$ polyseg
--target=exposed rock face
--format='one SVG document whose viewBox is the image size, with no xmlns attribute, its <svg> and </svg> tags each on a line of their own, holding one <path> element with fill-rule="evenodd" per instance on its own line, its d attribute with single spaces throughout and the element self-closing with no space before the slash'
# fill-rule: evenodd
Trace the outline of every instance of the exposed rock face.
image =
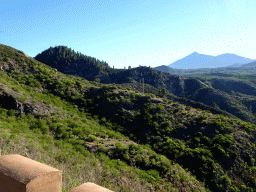
<svg viewBox="0 0 256 192">
<path fill-rule="evenodd" d="M 28 98 L 26 100 L 24 95 L 14 91 L 6 87 L 5 85 L 1 84 L 0 85 L 0 104 L 1 104 L 3 108 L 10 110 L 10 109 L 14 109 L 18 115 L 23 114 L 42 115 L 46 113 L 50 113 L 51 115 L 55 112 L 57 112 L 57 108 L 53 107 L 52 110 L 50 107 L 46 106 L 44 107 L 45 104 L 37 100 L 30 97 L 26 97 Z"/>
</svg>

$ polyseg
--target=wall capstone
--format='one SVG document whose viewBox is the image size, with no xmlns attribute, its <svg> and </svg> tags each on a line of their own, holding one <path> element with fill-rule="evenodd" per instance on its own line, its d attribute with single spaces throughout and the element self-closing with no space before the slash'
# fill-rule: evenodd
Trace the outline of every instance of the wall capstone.
<svg viewBox="0 0 256 192">
<path fill-rule="evenodd" d="M 1 156 L 1 149 L 0 152 L 0 192 L 4 192 L 8 191 L 9 192 L 62 192 L 62 172 L 59 170 L 38 162 L 34 160 L 22 156 L 17 154 L 7 155 Z M 69 192 L 114 192 L 91 182 L 87 182 L 76 187 L 70 190 Z"/>
</svg>

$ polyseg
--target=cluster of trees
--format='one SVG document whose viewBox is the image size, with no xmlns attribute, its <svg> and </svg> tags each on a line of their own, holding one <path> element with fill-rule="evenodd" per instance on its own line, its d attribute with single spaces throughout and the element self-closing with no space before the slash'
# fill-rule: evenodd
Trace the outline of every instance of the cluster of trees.
<svg viewBox="0 0 256 192">
<path fill-rule="evenodd" d="M 103 70 L 108 68 L 109 69 L 110 67 L 108 63 L 104 61 L 101 61 L 93 57 L 87 56 L 79 52 L 76 52 L 70 48 L 69 48 L 65 46 L 56 46 L 55 48 L 51 47 L 43 52 L 36 55 L 35 59 L 50 66 L 54 68 L 57 68 L 60 72 L 62 67 L 66 67 L 77 68 L 82 66 L 79 66 L 79 63 L 82 63 L 88 67 L 97 67 Z"/>
</svg>

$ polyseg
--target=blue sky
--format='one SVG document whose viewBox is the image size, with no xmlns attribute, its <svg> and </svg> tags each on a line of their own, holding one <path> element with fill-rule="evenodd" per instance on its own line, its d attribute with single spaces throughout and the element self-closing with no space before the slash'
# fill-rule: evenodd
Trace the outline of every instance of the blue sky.
<svg viewBox="0 0 256 192">
<path fill-rule="evenodd" d="M 106 61 L 111 67 L 120 68 L 128 67 L 149 66 L 154 67 L 162 65 L 167 65 L 190 54 L 195 51 L 199 53 L 216 56 L 225 53 L 231 53 L 256 60 L 255 42 L 256 44 L 256 0 L 154 0 L 43 0 L 18 0 L 12 1 L 0 0 L 0 43 L 23 51 L 30 56 L 33 57 L 52 46 L 64 45 L 88 56 L 94 57 L 102 61 Z"/>
</svg>

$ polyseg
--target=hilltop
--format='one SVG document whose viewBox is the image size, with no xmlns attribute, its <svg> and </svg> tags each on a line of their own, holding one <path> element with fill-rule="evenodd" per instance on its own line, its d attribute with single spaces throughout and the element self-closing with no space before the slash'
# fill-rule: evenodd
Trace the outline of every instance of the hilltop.
<svg viewBox="0 0 256 192">
<path fill-rule="evenodd" d="M 236 115 L 227 110 L 219 109 L 224 106 L 228 107 L 230 102 L 237 98 L 230 96 L 224 85 L 227 81 L 221 80 L 221 76 L 214 76 L 215 82 L 206 81 L 201 75 L 196 78 L 173 75 L 151 68 L 143 67 L 125 70 L 112 69 L 105 63 L 92 58 L 91 62 L 87 62 L 87 56 L 80 55 L 80 62 L 76 62 L 76 56 L 67 49 L 65 53 L 56 48 L 56 55 L 41 58 L 48 58 L 48 62 L 43 63 L 34 58 L 27 57 L 14 48 L 0 44 L 0 61 L 2 68 L 0 74 L 1 94 L 1 110 L 0 117 L 2 138 L 0 143 L 2 154 L 10 154 L 14 152 L 50 164 L 63 171 L 63 178 L 64 192 L 81 183 L 91 181 L 114 191 L 239 191 L 252 191 L 256 190 L 255 177 L 255 124 L 241 120 L 250 116 Z M 82 66 L 85 73 L 83 77 L 63 73 L 65 69 L 75 69 L 72 73 L 79 72 L 74 65 Z M 60 54 L 66 55 L 69 51 L 71 57 L 65 59 Z M 144 78 L 144 95 L 140 81 Z M 211 99 L 213 106 L 209 106 L 207 97 Z M 237 94 L 249 94 L 236 90 Z M 244 86 L 239 80 L 235 80 L 235 85 L 239 83 Z M 247 84 L 250 92 L 254 87 Z M 215 103 L 222 102 L 219 106 Z"/>
</svg>

